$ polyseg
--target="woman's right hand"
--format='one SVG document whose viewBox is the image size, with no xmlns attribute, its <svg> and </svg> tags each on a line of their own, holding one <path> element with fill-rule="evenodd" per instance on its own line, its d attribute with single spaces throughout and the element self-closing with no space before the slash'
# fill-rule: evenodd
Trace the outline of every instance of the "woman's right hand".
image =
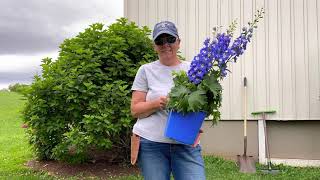
<svg viewBox="0 0 320 180">
<path fill-rule="evenodd" d="M 154 102 L 156 103 L 158 108 L 162 110 L 164 110 L 166 107 L 168 98 L 166 97 L 168 96 L 161 96 Z"/>
<path fill-rule="evenodd" d="M 131 113 L 133 117 L 138 118 L 142 118 L 150 116 L 150 115 L 159 110 L 164 110 L 166 107 L 168 99 L 167 96 L 161 96 L 154 100 L 148 101 L 146 101 L 146 92 L 137 91 L 133 91 L 132 95 L 131 106 Z"/>
</svg>

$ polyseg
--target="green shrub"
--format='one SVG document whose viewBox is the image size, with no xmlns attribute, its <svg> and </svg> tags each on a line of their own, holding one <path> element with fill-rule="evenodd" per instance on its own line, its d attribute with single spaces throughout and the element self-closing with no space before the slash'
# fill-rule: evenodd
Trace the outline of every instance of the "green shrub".
<svg viewBox="0 0 320 180">
<path fill-rule="evenodd" d="M 134 121 L 130 114 L 131 86 L 138 68 L 143 64 L 155 60 L 157 56 L 152 46 L 152 42 L 149 38 L 150 30 L 146 27 L 139 28 L 133 23 L 122 18 L 104 30 L 103 24 L 96 23 L 92 25 L 83 32 L 79 33 L 76 37 L 65 40 L 60 46 L 60 52 L 56 62 L 49 58 L 43 59 L 42 76 L 36 76 L 27 95 L 28 100 L 23 114 L 25 123 L 29 126 L 27 130 L 30 142 L 33 146 L 39 159 L 51 159 L 62 160 L 74 163 L 84 162 L 89 159 L 88 152 L 92 150 L 111 150 L 118 155 L 114 159 L 122 161 L 129 159 L 129 149 L 131 129 Z"/>
</svg>

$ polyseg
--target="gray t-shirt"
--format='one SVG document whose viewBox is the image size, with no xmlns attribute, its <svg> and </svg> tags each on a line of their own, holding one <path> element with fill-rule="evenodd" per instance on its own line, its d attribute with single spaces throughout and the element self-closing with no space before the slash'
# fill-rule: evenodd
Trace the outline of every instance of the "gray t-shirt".
<svg viewBox="0 0 320 180">
<path fill-rule="evenodd" d="M 172 72 L 181 70 L 188 71 L 190 64 L 189 62 L 183 61 L 179 64 L 175 66 L 168 66 L 161 64 L 159 60 L 143 65 L 140 67 L 137 73 L 131 90 L 143 91 L 147 93 L 146 97 L 146 101 L 154 100 L 162 96 L 167 96 L 174 84 L 173 81 Z M 145 118 L 138 119 L 133 128 L 133 133 L 134 133 L 144 138 L 155 142 L 172 143 L 177 143 L 172 140 L 165 137 L 164 134 L 168 113 L 164 110 L 159 110 Z"/>
</svg>

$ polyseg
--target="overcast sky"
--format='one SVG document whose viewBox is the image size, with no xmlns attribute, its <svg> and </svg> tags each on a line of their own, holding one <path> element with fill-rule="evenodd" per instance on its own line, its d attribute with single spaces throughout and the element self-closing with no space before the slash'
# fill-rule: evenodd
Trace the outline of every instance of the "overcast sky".
<svg viewBox="0 0 320 180">
<path fill-rule="evenodd" d="M 93 23 L 100 22 L 108 25 L 113 22 L 118 18 L 123 16 L 123 0 L 1 0 L 0 3 L 0 89 L 8 86 L 9 84 L 18 82 L 23 83 L 30 83 L 34 74 L 41 72 L 40 66 L 42 58 L 49 57 L 56 58 L 58 53 L 58 47 L 65 38 L 73 37 Z"/>
</svg>

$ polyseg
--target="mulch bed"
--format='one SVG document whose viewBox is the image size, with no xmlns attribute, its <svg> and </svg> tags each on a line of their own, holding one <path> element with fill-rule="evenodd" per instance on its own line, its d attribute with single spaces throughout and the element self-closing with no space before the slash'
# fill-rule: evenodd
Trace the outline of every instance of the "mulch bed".
<svg viewBox="0 0 320 180">
<path fill-rule="evenodd" d="M 115 177 L 131 175 L 135 175 L 139 174 L 139 170 L 137 166 L 131 166 L 121 164 L 117 164 L 104 161 L 98 161 L 94 163 L 76 164 L 69 164 L 61 162 L 55 161 L 44 161 L 30 160 L 25 165 L 35 170 L 48 172 L 49 176 L 50 175 L 61 177 L 65 177 L 76 176 L 81 178 L 90 177 L 94 177 L 104 179 L 108 179 L 112 177 Z"/>
</svg>

